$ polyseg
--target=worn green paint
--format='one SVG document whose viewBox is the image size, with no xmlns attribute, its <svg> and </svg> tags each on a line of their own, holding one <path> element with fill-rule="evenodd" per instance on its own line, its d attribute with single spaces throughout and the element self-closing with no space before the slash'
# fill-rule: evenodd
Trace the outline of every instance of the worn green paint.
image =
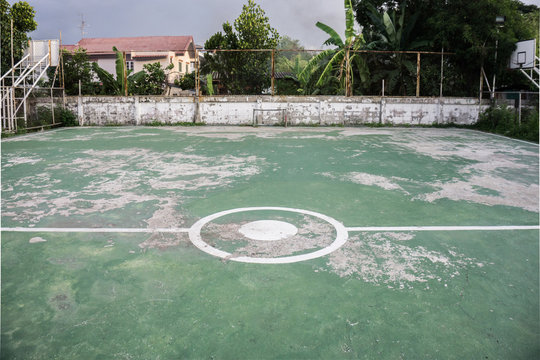
<svg viewBox="0 0 540 360">
<path fill-rule="evenodd" d="M 286 358 L 440 359 L 487 358 L 526 359 L 540 357 L 538 230 L 479 232 L 427 232 L 412 234 L 408 241 L 372 239 L 368 234 L 349 233 L 351 244 L 365 245 L 376 263 L 385 263 L 376 246 L 388 240 L 396 251 L 412 250 L 444 255 L 455 262 L 451 268 L 422 258 L 416 265 L 416 276 L 435 275 L 424 281 L 397 281 L 355 273 L 341 278 L 328 257 L 287 265 L 260 265 L 221 261 L 193 247 L 185 234 L 178 234 L 178 244 L 161 249 L 138 247 L 149 238 L 149 234 L 26 233 L 2 232 L 2 359 L 57 359 Z M 538 147 L 476 132 L 420 129 L 366 130 L 365 134 L 343 136 L 343 129 L 253 129 L 86 128 L 49 132 L 2 142 L 2 227 L 145 227 L 157 210 L 179 218 L 177 225 L 188 227 L 200 218 L 226 209 L 255 206 L 283 206 L 320 212 L 351 226 L 466 225 L 538 225 L 538 212 L 508 198 L 508 205 L 486 205 L 475 198 L 467 200 L 441 198 L 430 202 L 420 196 L 437 190 L 437 182 L 466 181 L 481 173 L 517 185 L 538 186 Z M 462 170 L 480 162 L 459 151 L 463 148 L 489 152 L 485 163 L 506 157 L 512 161 L 495 168 Z M 416 138 L 450 148 L 447 156 L 430 156 L 407 146 Z M 494 189 L 473 183 L 473 191 L 495 202 L 505 188 Z M 101 210 L 97 205 L 101 199 L 121 199 L 123 206 Z M 353 172 L 378 176 L 378 186 L 363 174 L 362 184 L 348 180 Z M 97 193 L 101 183 L 125 186 L 126 190 Z M 19 200 L 46 199 L 35 208 Z M 76 168 L 93 159 L 96 165 L 82 172 Z M 180 174 L 167 165 L 176 161 L 183 166 Z M 29 238 L 40 236 L 48 241 L 31 245 Z M 164 208 L 167 198 L 175 201 L 172 209 Z M 222 176 L 198 172 L 209 168 Z M 78 208 L 76 215 L 60 212 Z M 249 220 L 257 219 L 252 213 L 243 215 Z M 130 156 L 122 152 L 136 148 Z M 46 215 L 35 221 L 41 210 Z M 206 178 L 214 182 L 203 187 Z"/>
</svg>

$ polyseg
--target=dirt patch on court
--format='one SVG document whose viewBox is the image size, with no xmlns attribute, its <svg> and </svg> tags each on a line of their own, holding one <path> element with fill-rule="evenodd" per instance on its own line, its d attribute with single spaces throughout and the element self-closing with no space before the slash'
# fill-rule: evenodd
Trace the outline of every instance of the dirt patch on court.
<svg viewBox="0 0 540 360">
<path fill-rule="evenodd" d="M 42 159 L 38 157 L 13 156 L 13 157 L 6 158 L 5 162 L 2 165 L 3 168 L 7 168 L 23 164 L 28 164 L 32 165 L 42 161 Z"/>
<path fill-rule="evenodd" d="M 63 294 L 58 294 L 50 299 L 50 302 L 55 309 L 56 307 L 56 310 L 63 311 L 69 310 L 72 306 L 71 307 L 71 302 L 67 295 Z"/>
<path fill-rule="evenodd" d="M 413 240 L 414 235 L 410 233 L 360 233 L 353 236 L 342 247 L 330 254 L 327 264 L 331 272 L 335 273 L 342 277 L 352 276 L 372 284 L 386 284 L 390 286 L 411 287 L 416 283 L 424 283 L 430 280 L 435 280 L 443 283 L 456 276 L 465 268 L 471 266 L 481 266 L 477 262 L 451 250 L 444 253 L 427 249 L 421 246 L 408 246 L 403 241 Z"/>
<path fill-rule="evenodd" d="M 331 244 L 335 238 L 335 230 L 331 225 L 321 220 L 307 216 L 304 216 L 302 220 L 294 224 L 298 229 L 297 234 L 284 239 L 269 241 L 249 239 L 239 232 L 240 227 L 248 222 L 228 223 L 223 224 L 211 223 L 204 228 L 202 234 L 204 241 L 217 248 L 232 253 L 231 258 L 248 256 L 246 257 L 271 258 L 297 255 L 305 252 L 309 252 L 323 248 Z"/>
<path fill-rule="evenodd" d="M 225 155 L 216 157 L 210 157 L 186 153 L 167 153 L 155 152 L 144 149 L 132 149 L 107 151 L 87 150 L 68 162 L 62 162 L 51 165 L 41 173 L 19 179 L 14 179 L 11 183 L 3 185 L 2 204 L 3 216 L 10 217 L 17 221 L 26 221 L 37 224 L 43 218 L 56 215 L 67 216 L 101 213 L 124 208 L 131 204 L 158 202 L 157 214 L 150 217 L 147 222 L 152 227 L 179 225 L 179 214 L 175 209 L 187 195 L 182 191 L 199 191 L 203 189 L 213 189 L 227 186 L 241 179 L 245 179 L 260 173 L 263 167 L 267 166 L 265 160 L 252 155 L 240 156 Z M 163 195 L 152 190 L 167 191 L 167 200 L 163 200 Z M 36 159 L 29 157 L 28 163 L 33 163 Z M 23 158 L 16 163 L 26 163 Z"/>
<path fill-rule="evenodd" d="M 517 207 L 533 212 L 539 212 L 539 207 L 538 196 L 540 188 L 537 184 L 526 185 L 516 181 L 512 181 L 499 177 L 492 176 L 485 174 L 480 176 L 471 176 L 467 181 L 457 180 L 450 182 L 436 182 L 430 185 L 440 189 L 434 192 L 417 196 L 416 199 L 432 202 L 444 198 L 457 201 L 467 201 L 491 206 L 498 205 Z M 495 194 L 486 194 L 482 193 L 482 189 L 490 190 Z"/>
<path fill-rule="evenodd" d="M 328 173 L 318 174 L 326 177 L 368 186 L 373 186 L 392 191 L 397 191 L 410 196 L 411 200 L 418 200 L 432 202 L 442 199 L 471 202 L 491 206 L 499 205 L 515 207 L 534 212 L 539 212 L 538 193 L 540 189 L 538 183 L 538 151 L 530 150 L 534 145 L 522 144 L 469 131 L 448 131 L 441 129 L 423 129 L 405 130 L 390 130 L 382 133 L 393 136 L 383 138 L 383 145 L 402 148 L 427 157 L 426 161 L 431 161 L 435 164 L 449 162 L 457 168 L 453 178 L 441 179 L 438 173 L 429 174 L 434 181 L 425 181 L 358 172 L 350 172 L 342 174 Z M 356 129 L 347 129 L 340 133 L 350 136 L 359 134 Z M 403 188 L 418 189 L 413 195 Z M 478 140 L 478 136 L 489 136 L 484 142 Z M 537 159 L 531 162 L 530 157 Z"/>
<path fill-rule="evenodd" d="M 168 248 L 178 246 L 181 244 L 187 244 L 189 241 L 185 234 L 178 234 L 158 233 L 154 233 L 147 239 L 143 242 L 138 245 L 140 249 L 159 249 L 163 250 Z"/>
<path fill-rule="evenodd" d="M 344 181 L 349 181 L 358 184 L 369 186 L 374 186 L 379 187 L 386 190 L 397 190 L 407 194 L 409 193 L 403 189 L 403 188 L 392 180 L 392 178 L 365 173 L 357 172 L 350 172 L 341 176 L 330 173 L 320 173 L 320 175 L 333 179 L 338 179 Z"/>
</svg>

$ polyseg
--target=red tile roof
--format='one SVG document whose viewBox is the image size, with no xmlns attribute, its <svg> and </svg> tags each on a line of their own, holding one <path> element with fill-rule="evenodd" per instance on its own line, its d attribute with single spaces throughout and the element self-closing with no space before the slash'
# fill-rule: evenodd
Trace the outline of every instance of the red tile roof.
<svg viewBox="0 0 540 360">
<path fill-rule="evenodd" d="M 145 52 L 168 51 L 183 51 L 188 50 L 190 44 L 193 43 L 193 36 L 147 36 L 143 37 L 131 37 L 109 38 L 82 38 L 74 47 L 85 48 L 88 54 L 98 54 L 113 53 L 112 46 L 116 46 L 119 51 L 138 51 Z M 63 48 L 73 50 L 70 45 L 64 45 Z"/>
<path fill-rule="evenodd" d="M 62 45 L 61 48 L 68 51 L 73 51 L 78 47 L 75 45 Z"/>
</svg>

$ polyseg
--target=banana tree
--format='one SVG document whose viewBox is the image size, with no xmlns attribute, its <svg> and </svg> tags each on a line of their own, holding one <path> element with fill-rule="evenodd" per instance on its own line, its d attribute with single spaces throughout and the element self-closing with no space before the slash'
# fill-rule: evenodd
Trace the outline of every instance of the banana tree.
<svg viewBox="0 0 540 360">
<path fill-rule="evenodd" d="M 362 56 L 356 51 L 362 49 L 365 43 L 362 35 L 355 33 L 354 26 L 354 13 L 351 0 L 344 0 L 346 28 L 345 29 L 345 37 L 343 40 L 334 29 L 323 23 L 317 21 L 316 26 L 325 32 L 331 37 L 325 41 L 324 45 L 332 45 L 336 48 L 323 51 L 312 58 L 300 74 L 299 79 L 302 84 L 306 84 L 313 75 L 320 73 L 316 86 L 321 86 L 337 73 L 341 86 L 344 91 L 346 96 L 351 96 L 353 87 L 353 64 L 356 65 L 362 82 L 367 81 L 369 75 L 369 71 L 366 63 Z M 318 71 L 322 68 L 322 72 Z"/>
<path fill-rule="evenodd" d="M 373 75 L 372 80 L 377 82 L 383 78 L 387 80 L 387 89 L 391 92 L 396 89 L 401 95 L 407 95 L 407 89 L 414 89 L 413 79 L 416 73 L 416 62 L 410 59 L 410 55 L 405 54 L 400 52 L 407 51 L 416 50 L 430 44 L 430 41 L 415 39 L 412 34 L 417 22 L 419 16 L 419 12 L 412 15 L 405 22 L 406 5 L 406 0 L 400 6 L 400 13 L 398 14 L 395 10 L 385 11 L 381 13 L 371 4 L 367 4 L 369 18 L 373 21 L 373 30 L 365 34 L 369 44 L 365 47 L 369 49 L 392 51 L 395 52 L 387 62 L 383 61 L 376 66 L 376 70 Z"/>
<path fill-rule="evenodd" d="M 92 69 L 103 84 L 106 93 L 111 93 L 115 95 L 125 95 L 128 84 L 127 77 L 130 76 L 130 80 L 139 81 L 144 77 L 145 73 L 144 71 L 140 71 L 132 75 L 131 76 L 132 70 L 125 70 L 125 61 L 123 53 L 119 51 L 116 47 L 112 47 L 116 54 L 116 80 L 112 74 L 111 74 L 102 68 L 96 63 L 92 63 Z M 127 76 L 123 76 L 125 72 Z"/>
</svg>

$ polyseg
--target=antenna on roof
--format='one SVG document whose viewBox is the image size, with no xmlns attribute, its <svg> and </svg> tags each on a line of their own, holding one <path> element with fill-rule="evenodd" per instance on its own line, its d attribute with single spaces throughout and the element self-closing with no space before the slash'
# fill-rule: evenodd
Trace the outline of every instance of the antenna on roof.
<svg viewBox="0 0 540 360">
<path fill-rule="evenodd" d="M 88 25 L 85 21 L 84 18 L 84 14 L 80 13 L 82 14 L 79 14 L 81 18 L 81 23 L 79 27 L 81 31 L 81 38 L 84 38 L 86 34 L 85 28 L 89 26 Z"/>
</svg>

